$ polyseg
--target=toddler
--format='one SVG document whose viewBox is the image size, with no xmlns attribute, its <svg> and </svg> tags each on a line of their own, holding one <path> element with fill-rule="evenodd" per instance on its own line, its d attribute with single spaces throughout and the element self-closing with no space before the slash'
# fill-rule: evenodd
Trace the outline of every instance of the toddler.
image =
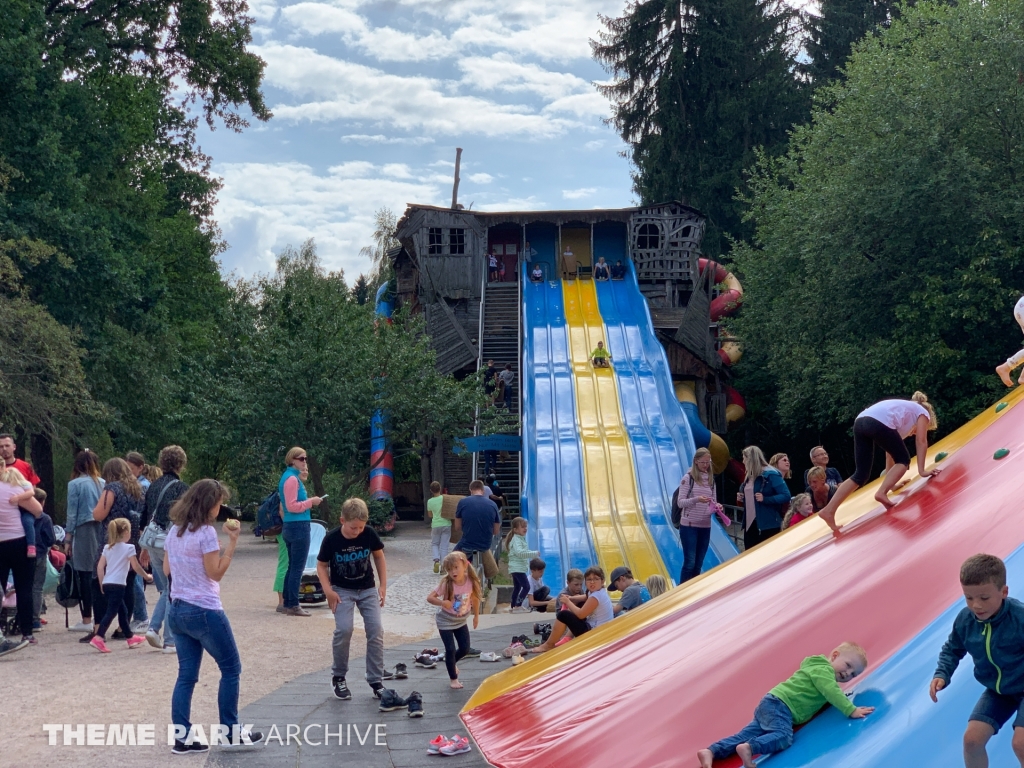
<svg viewBox="0 0 1024 768">
<path fill-rule="evenodd" d="M 969 717 L 964 739 L 964 761 L 967 768 L 980 768 L 989 766 L 986 743 L 1013 716 L 1013 752 L 1024 767 L 1024 604 L 1008 597 L 1005 565 L 997 556 L 978 554 L 967 559 L 961 567 L 960 580 L 967 605 L 957 616 L 948 639 L 942 648 L 929 692 L 931 699 L 937 702 L 937 693 L 947 687 L 961 659 L 968 653 L 974 658 L 974 676 L 985 688 Z"/>
<path fill-rule="evenodd" d="M 437 588 L 428 594 L 427 602 L 438 607 L 435 618 L 445 650 L 445 663 L 453 689 L 460 689 L 464 686 L 458 679 L 457 661 L 466 656 L 470 649 L 470 635 L 467 623 L 468 614 L 473 611 L 473 629 L 478 627 L 482 589 L 479 578 L 463 552 L 455 550 L 446 557 L 442 565 L 445 574 Z"/>
<path fill-rule="evenodd" d="M 88 642 L 101 653 L 111 653 L 105 642 L 105 634 L 115 617 L 130 649 L 144 643 L 146 638 L 132 634 L 128 613 L 124 600 L 129 567 L 149 584 L 154 578 L 144 570 L 137 559 L 134 545 L 130 543 L 131 535 L 131 524 L 127 518 L 117 518 L 108 524 L 108 543 L 104 547 L 97 566 L 97 579 L 101 585 L 101 592 L 106 596 L 107 604 L 106 613 L 98 625 L 93 638 Z"/>
<path fill-rule="evenodd" d="M 527 574 L 529 567 L 530 559 L 537 556 L 538 552 L 530 550 L 525 537 L 528 530 L 527 520 L 521 517 L 515 517 L 511 524 L 511 530 L 504 542 L 508 553 L 508 568 L 514 584 L 511 600 L 510 613 L 529 612 L 529 606 L 522 605 L 530 591 L 530 583 Z"/>
<path fill-rule="evenodd" d="M 1024 348 L 1010 357 L 1003 363 L 996 367 L 996 371 L 1000 378 L 1007 387 L 1012 387 L 1012 381 L 1010 377 L 1010 373 L 1024 362 Z M 1018 301 L 1014 309 L 1014 316 L 1020 326 L 1024 331 L 1024 295 Z M 1024 384 L 1024 370 L 1017 383 Z"/>
<path fill-rule="evenodd" d="M 814 514 L 813 506 L 810 494 L 806 493 L 800 493 L 791 500 L 790 508 L 782 522 L 781 528 L 784 530 L 798 523 Z"/>
<path fill-rule="evenodd" d="M 850 718 L 862 718 L 874 711 L 874 707 L 856 707 L 838 686 L 861 674 L 867 666 L 867 656 L 863 648 L 855 643 L 846 642 L 834 649 L 828 657 L 822 655 L 805 658 L 796 673 L 764 696 L 755 711 L 753 720 L 739 733 L 717 742 L 697 753 L 701 768 L 712 768 L 713 760 L 723 760 L 735 753 L 741 758 L 744 768 L 755 768 L 753 756 L 759 754 L 766 755 L 782 751 L 792 745 L 794 737 L 794 726 L 807 722 L 826 704 L 831 704 Z"/>
</svg>

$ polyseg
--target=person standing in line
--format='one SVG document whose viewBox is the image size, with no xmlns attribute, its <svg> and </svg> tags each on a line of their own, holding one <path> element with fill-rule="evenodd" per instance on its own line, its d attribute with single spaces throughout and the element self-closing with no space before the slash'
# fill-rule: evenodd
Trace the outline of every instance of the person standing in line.
<svg viewBox="0 0 1024 768">
<path fill-rule="evenodd" d="M 537 250 L 531 247 L 530 241 L 525 241 L 523 252 L 523 258 L 527 264 L 532 263 L 534 256 L 535 258 L 538 254 Z"/>
<path fill-rule="evenodd" d="M 498 281 L 498 259 L 493 247 L 488 250 L 488 259 L 489 281 L 490 283 L 494 283 Z"/>
<path fill-rule="evenodd" d="M 13 573 L 17 604 L 16 609 L 17 623 L 22 635 L 22 640 L 18 642 L 5 639 L 0 642 L 0 654 L 9 653 L 36 642 L 32 628 L 32 595 L 33 575 L 35 563 L 33 558 L 28 557 L 26 539 L 21 518 L 21 509 L 36 517 L 42 515 L 42 507 L 33 496 L 26 497 L 16 505 L 11 503 L 12 498 L 24 495 L 25 478 L 11 465 L 0 466 L 0 585 L 7 586 L 8 576 Z"/>
<path fill-rule="evenodd" d="M 504 386 L 504 401 L 506 409 L 510 411 L 513 392 L 513 383 L 515 379 L 515 375 L 512 369 L 512 365 L 509 363 L 505 365 L 503 370 L 498 374 Z"/>
<path fill-rule="evenodd" d="M 717 492 L 712 471 L 712 458 L 708 448 L 699 448 L 695 453 L 691 468 L 682 479 L 676 493 L 676 500 L 680 511 L 679 524 L 680 541 L 683 551 L 683 561 L 679 581 L 680 585 L 700 574 L 710 542 L 711 520 L 717 499 Z"/>
<path fill-rule="evenodd" d="M 69 627 L 69 631 L 91 633 L 94 625 L 91 583 L 94 565 L 98 560 L 102 546 L 102 525 L 93 519 L 93 512 L 99 501 L 105 482 L 100 475 L 101 469 L 98 456 L 87 448 L 75 455 L 72 474 L 67 491 L 66 541 L 69 548 L 69 554 L 79 585 L 81 622 Z"/>
<path fill-rule="evenodd" d="M 99 623 L 90 644 L 101 653 L 111 653 L 105 642 L 106 631 L 116 616 L 129 650 L 145 642 L 143 637 L 135 635 L 131 627 L 124 599 L 129 570 L 134 571 L 136 575 L 146 581 L 152 582 L 152 577 L 146 573 L 137 559 L 135 546 L 129 543 L 131 536 L 131 526 L 128 520 L 119 518 L 110 521 L 108 528 L 108 539 L 97 566 L 97 578 L 106 597 L 107 605 L 104 616 Z"/>
<path fill-rule="evenodd" d="M 939 475 L 941 470 L 937 468 L 927 470 L 925 466 L 929 431 L 937 430 L 937 419 L 934 409 L 923 392 L 916 391 L 910 400 L 886 400 L 878 402 L 860 413 L 854 423 L 855 473 L 840 485 L 833 497 L 819 514 L 836 535 L 840 532 L 835 520 L 838 507 L 849 495 L 869 481 L 876 447 L 881 447 L 886 455 L 886 467 L 883 482 L 873 497 L 887 509 L 895 505 L 887 496 L 909 469 L 910 457 L 904 441 L 908 436 L 915 436 L 917 463 L 920 477 L 925 478 Z"/>
<path fill-rule="evenodd" d="M 366 643 L 365 678 L 376 698 L 383 696 L 383 679 L 390 679 L 393 675 L 384 669 L 384 632 L 380 613 L 386 599 L 387 573 L 384 546 L 375 530 L 367 525 L 369 515 L 366 503 L 360 498 L 350 498 L 342 504 L 340 526 L 326 534 L 317 557 L 317 573 L 336 623 L 332 644 L 332 688 L 336 699 L 351 700 L 351 693 L 347 685 L 350 646 L 354 623 L 354 611 L 358 609 L 363 621 Z M 374 566 L 380 583 L 375 589 Z"/>
<path fill-rule="evenodd" d="M 241 726 L 238 717 L 239 688 L 242 665 L 230 623 L 222 605 L 219 586 L 230 565 L 237 546 L 240 529 L 237 521 L 227 521 L 222 528 L 229 542 L 222 552 L 214 524 L 224 504 L 230 499 L 230 490 L 214 479 L 203 479 L 192 485 L 173 506 L 171 512 L 172 525 L 165 540 L 164 574 L 170 582 L 170 604 L 168 615 L 177 649 L 178 673 L 172 696 L 171 711 L 175 732 L 174 755 L 207 752 L 210 746 L 197 739 L 191 723 L 191 705 L 204 650 L 214 658 L 221 673 L 217 700 L 220 725 L 225 728 L 230 740 L 224 747 L 242 747 L 260 743 L 264 735 Z"/>
<path fill-rule="evenodd" d="M 745 507 L 745 517 L 744 548 L 749 549 L 779 533 L 784 515 L 791 499 L 791 494 L 779 471 L 768 464 L 761 449 L 756 446 L 748 446 L 742 453 L 743 463 L 746 471 L 744 480 L 737 495 L 738 505 Z"/>
<path fill-rule="evenodd" d="M 996 367 L 996 372 L 1006 387 L 1011 387 L 1013 383 L 1010 375 L 1012 371 L 1024 362 L 1024 349 L 1022 349 L 1010 357 L 1003 363 Z M 1013 313 L 1014 317 L 1024 332 L 1024 296 L 1022 296 L 1015 305 Z M 1024 384 L 1024 369 L 1017 383 Z"/>
<path fill-rule="evenodd" d="M 302 447 L 292 447 L 285 456 L 286 469 L 279 483 L 279 494 L 281 499 L 283 524 L 281 536 L 287 549 L 288 563 L 282 590 L 284 613 L 288 615 L 308 617 L 310 613 L 299 606 L 299 588 L 309 549 L 311 520 L 310 509 L 320 505 L 322 500 L 320 496 L 308 497 L 300 475 L 307 466 L 307 453 Z"/>
<path fill-rule="evenodd" d="M 826 450 L 823 446 L 816 446 L 810 450 L 810 458 L 812 463 L 812 467 L 819 467 L 824 470 L 826 481 L 833 491 L 836 489 L 843 480 L 842 476 L 838 469 L 828 466 L 829 456 Z M 804 472 L 804 479 L 805 489 L 810 489 L 809 475 L 810 469 Z"/>
<path fill-rule="evenodd" d="M 131 619 L 133 631 L 139 633 L 145 633 L 149 626 L 149 617 L 145 595 L 145 581 L 140 578 L 134 578 L 134 609 Z M 126 463 L 139 484 L 144 497 L 152 483 L 144 457 L 141 453 L 133 451 L 125 455 Z M 144 569 L 150 566 L 148 554 L 145 549 L 140 547 L 140 551 L 138 555 L 140 563 Z"/>
<path fill-rule="evenodd" d="M 190 487 L 180 479 L 187 463 L 187 456 L 184 450 L 175 444 L 163 448 L 158 455 L 161 476 L 153 481 L 146 493 L 140 523 L 144 531 L 152 525 L 150 537 L 143 536 L 144 554 L 150 564 L 159 597 L 152 614 L 145 636 L 148 643 L 166 653 L 175 653 L 175 647 L 173 635 L 166 617 L 169 599 L 168 583 L 164 575 L 165 542 L 167 533 L 171 525 L 169 512 L 177 501 Z"/>
<path fill-rule="evenodd" d="M 577 267 L 575 256 L 571 248 L 567 245 L 563 253 L 562 259 L 563 261 L 563 279 L 569 279 L 575 275 Z"/>
<path fill-rule="evenodd" d="M 431 498 L 426 502 L 428 516 L 431 526 L 431 545 L 433 560 L 433 573 L 440 573 L 440 562 L 446 557 L 451 537 L 451 521 L 442 517 L 443 499 L 440 482 L 434 481 L 430 484 Z"/>
<path fill-rule="evenodd" d="M 40 479 L 33 470 L 30 464 L 22 459 L 18 459 L 15 454 L 17 446 L 12 435 L 3 432 L 0 436 L 0 459 L 2 459 L 5 465 L 18 470 L 26 481 L 34 487 L 40 484 Z"/>
</svg>

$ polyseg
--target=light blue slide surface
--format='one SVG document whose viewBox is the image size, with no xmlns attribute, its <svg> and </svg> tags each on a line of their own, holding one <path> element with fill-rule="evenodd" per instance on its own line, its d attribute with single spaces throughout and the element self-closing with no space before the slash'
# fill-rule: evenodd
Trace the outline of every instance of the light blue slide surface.
<svg viewBox="0 0 1024 768">
<path fill-rule="evenodd" d="M 671 499 L 684 473 L 689 469 L 696 448 L 690 426 L 673 389 L 670 370 L 664 349 L 656 337 L 647 302 L 639 290 L 633 266 L 630 261 L 626 280 L 598 281 L 596 286 L 600 310 L 608 334 L 607 345 L 612 356 L 624 421 L 630 438 L 637 472 L 637 484 L 647 525 L 673 578 L 678 578 L 682 564 L 682 551 L 677 530 L 671 524 Z M 718 521 L 713 519 L 711 544 L 702 569 L 707 570 L 739 553 Z"/>
<path fill-rule="evenodd" d="M 887 660 L 855 689 L 854 703 L 860 706 L 875 706 L 875 712 L 862 720 L 849 720 L 832 706 L 797 732 L 793 748 L 758 761 L 772 768 L 835 768 L 876 768 L 880 766 L 918 766 L 922 768 L 957 768 L 963 765 L 962 740 L 969 716 L 985 688 L 973 678 L 973 663 L 969 655 L 962 660 L 948 688 L 938 693 L 938 704 L 931 701 L 928 691 L 937 663 L 939 653 L 965 603 L 959 600 L 896 654 Z M 1011 746 L 1013 718 L 988 743 L 989 762 L 992 767 L 1017 765 Z M 1024 548 L 1019 548 L 1006 560 L 1008 583 L 1015 586 L 1024 583 Z M 956 567 L 949 571 L 956 578 Z"/>
<path fill-rule="evenodd" d="M 523 479 L 520 514 L 529 521 L 528 540 L 531 549 L 538 550 L 547 565 L 544 581 L 555 596 L 565 583 L 565 573 L 572 568 L 584 569 L 597 562 L 584 509 L 584 479 L 580 438 L 577 425 L 573 378 L 570 364 L 561 285 L 558 281 L 537 283 L 524 279 L 523 284 L 523 370 L 522 381 Z"/>
</svg>

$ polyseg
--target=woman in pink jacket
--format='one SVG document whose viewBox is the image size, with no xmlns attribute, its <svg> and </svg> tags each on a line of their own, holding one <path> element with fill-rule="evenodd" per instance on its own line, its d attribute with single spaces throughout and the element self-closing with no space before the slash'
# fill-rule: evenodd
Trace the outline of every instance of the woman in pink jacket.
<svg viewBox="0 0 1024 768">
<path fill-rule="evenodd" d="M 711 455 L 707 448 L 699 448 L 695 453 L 691 468 L 683 477 L 676 493 L 676 503 L 680 510 L 680 538 L 683 550 L 683 562 L 679 582 L 681 584 L 700 574 L 710 541 L 711 521 L 717 502 Z"/>
</svg>

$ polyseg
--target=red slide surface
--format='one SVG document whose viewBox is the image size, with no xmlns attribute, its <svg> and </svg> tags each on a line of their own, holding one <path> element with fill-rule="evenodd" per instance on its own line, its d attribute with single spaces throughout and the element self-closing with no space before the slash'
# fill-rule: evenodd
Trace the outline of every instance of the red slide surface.
<svg viewBox="0 0 1024 768">
<path fill-rule="evenodd" d="M 1001 414 L 991 408 L 928 452 L 949 451 L 940 476 L 923 482 L 917 475 L 889 514 L 869 499 L 876 485 L 863 489 L 840 509 L 840 523 L 861 512 L 835 541 L 820 520 L 812 519 L 702 576 L 694 587 L 689 584 L 567 645 L 485 681 L 461 715 L 489 761 L 498 766 L 646 766 L 697 766 L 695 751 L 744 727 L 764 693 L 794 672 L 805 656 L 826 653 L 846 639 L 864 644 L 870 659 L 868 674 L 962 596 L 957 576 L 963 559 L 982 551 L 1005 557 L 1024 541 L 1021 489 L 1024 484 L 1024 409 L 1016 392 Z M 998 461 L 994 453 L 1003 447 L 1011 452 Z"/>
</svg>

